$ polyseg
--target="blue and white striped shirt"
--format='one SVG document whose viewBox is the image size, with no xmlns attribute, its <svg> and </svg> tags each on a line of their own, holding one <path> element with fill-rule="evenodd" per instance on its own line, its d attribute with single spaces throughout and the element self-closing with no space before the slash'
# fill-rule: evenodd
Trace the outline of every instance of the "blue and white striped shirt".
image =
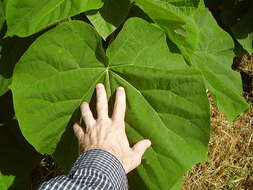
<svg viewBox="0 0 253 190">
<path fill-rule="evenodd" d="M 59 176 L 52 179 L 48 181 L 43 183 L 39 188 L 39 190 L 110 190 L 128 190 L 128 183 L 126 174 L 124 169 L 119 160 L 114 156 L 110 153 L 106 151 L 98 149 L 94 149 L 83 153 L 79 156 L 70 171 L 68 176 Z"/>
</svg>

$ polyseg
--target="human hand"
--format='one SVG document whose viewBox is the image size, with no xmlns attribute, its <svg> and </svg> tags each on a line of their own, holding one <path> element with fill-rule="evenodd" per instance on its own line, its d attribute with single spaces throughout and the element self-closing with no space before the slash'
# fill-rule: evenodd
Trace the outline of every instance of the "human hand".
<svg viewBox="0 0 253 190">
<path fill-rule="evenodd" d="M 124 168 L 126 173 L 128 173 L 139 165 L 140 165 L 142 157 L 147 148 L 151 146 L 151 141 L 146 139 L 138 142 L 131 148 L 127 137 L 125 131 L 125 126 L 124 121 L 126 105 L 126 97 L 125 92 L 123 87 L 119 87 L 116 92 L 116 96 L 112 118 L 109 118 L 108 113 L 108 103 L 105 89 L 103 84 L 97 84 L 96 89 L 97 101 L 96 105 L 97 113 L 97 119 L 95 120 L 87 102 L 83 102 L 81 106 L 81 111 L 83 119 L 86 125 L 86 129 L 82 128 L 77 122 L 73 127 L 74 131 L 79 143 L 80 151 L 83 152 L 93 149 L 101 149 L 107 151 L 111 153 L 120 161 Z"/>
</svg>

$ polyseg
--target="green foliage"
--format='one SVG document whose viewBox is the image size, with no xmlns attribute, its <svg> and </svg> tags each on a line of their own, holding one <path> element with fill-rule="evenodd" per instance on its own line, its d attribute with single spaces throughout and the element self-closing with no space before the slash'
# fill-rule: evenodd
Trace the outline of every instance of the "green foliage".
<svg viewBox="0 0 253 190">
<path fill-rule="evenodd" d="M 71 128 L 73 123 L 80 120 L 79 106 L 84 101 L 89 101 L 93 110 L 95 102 L 94 88 L 99 81 L 105 84 L 111 113 L 116 88 L 122 85 L 127 91 L 127 107 L 125 121 L 127 134 L 131 144 L 143 138 L 151 139 L 152 147 L 145 154 L 142 164 L 129 177 L 130 189 L 175 190 L 181 189 L 184 174 L 196 163 L 207 161 L 207 150 L 210 133 L 210 115 L 206 89 L 210 90 L 216 99 L 217 105 L 231 122 L 249 106 L 241 96 L 242 90 L 240 75 L 231 69 L 234 44 L 231 36 L 220 28 L 211 14 L 205 7 L 202 0 L 112 0 L 108 1 L 96 0 L 57 0 L 48 2 L 25 0 L 7 0 L 0 4 L 0 17 L 0 26 L 6 21 L 7 27 L 3 27 L 0 37 L 9 36 L 0 42 L 2 49 L 0 63 L 0 96 L 11 88 L 16 117 L 20 126 L 13 120 L 14 114 L 2 111 L 8 109 L 4 103 L 8 102 L 12 108 L 12 99 L 0 99 L 0 147 L 0 153 L 5 156 L 0 158 L 0 179 L 4 180 L 3 188 L 26 189 L 31 169 L 40 162 L 41 154 L 51 154 L 57 162 L 67 173 L 78 153 L 76 141 Z M 25 168 L 19 165 L 14 155 L 20 154 L 21 150 Z M 11 150 L 10 155 L 1 153 L 2 146 Z"/>
<path fill-rule="evenodd" d="M 5 18 L 3 4 L 1 0 L 0 2 L 0 31 L 2 28 L 3 23 L 4 25 Z"/>
<path fill-rule="evenodd" d="M 99 10 L 95 12 L 89 13 L 87 15 L 88 18 L 93 25 L 104 40 L 115 30 L 119 27 L 121 23 L 125 20 L 128 15 L 128 14 L 130 7 L 130 1 L 128 0 L 122 0 L 114 1 L 109 0 L 105 1 L 104 6 Z"/>
<path fill-rule="evenodd" d="M 35 0 L 8 0 L 7 4 L 6 13 L 8 28 L 7 36 L 11 36 L 16 35 L 23 37 L 28 36 L 48 27 L 49 26 L 74 15 L 87 11 L 100 8 L 103 4 L 101 0 L 72 0 L 74 1 L 64 0 L 42 1 L 38 0 L 34 1 Z"/>
<path fill-rule="evenodd" d="M 231 28 L 231 31 L 233 35 L 238 41 L 245 50 L 249 53 L 253 53 L 253 24 L 252 20 L 253 16 L 253 2 L 250 0 L 246 0 L 238 2 L 237 0 L 230 1 L 226 0 L 223 4 L 223 7 L 228 7 L 227 9 L 223 10 L 222 15 L 223 20 L 226 25 Z"/>
<path fill-rule="evenodd" d="M 233 119 L 249 107 L 245 100 L 242 96 L 242 84 L 240 74 L 236 72 L 231 70 L 231 64 L 233 60 L 234 55 L 232 50 L 233 48 L 233 42 L 230 36 L 221 29 L 220 29 L 211 15 L 207 10 L 203 10 L 195 13 L 194 18 L 196 23 L 200 30 L 198 46 L 195 50 L 191 52 L 192 62 L 193 66 L 199 69 L 203 75 L 206 83 L 206 88 L 212 92 L 216 99 L 219 110 L 224 113 L 228 120 L 233 121 Z"/>
<path fill-rule="evenodd" d="M 238 41 L 242 46 L 244 49 L 250 53 L 253 53 L 253 22 L 252 22 L 249 20 L 253 18 L 253 5 L 252 3 L 251 9 L 248 10 L 242 17 L 239 22 L 232 26 L 232 30 L 233 34 Z"/>
<path fill-rule="evenodd" d="M 218 26 L 208 10 L 204 9 L 191 10 L 191 13 L 185 13 L 179 10 L 178 8 L 162 2 L 149 0 L 136 0 L 137 4 L 159 25 L 165 30 L 171 40 L 176 44 L 190 64 L 200 70 L 205 80 L 206 86 L 215 96 L 219 109 L 224 113 L 227 118 L 231 121 L 239 114 L 249 107 L 244 99 L 241 95 L 242 86 L 239 73 L 237 73 L 231 70 L 231 66 L 234 55 L 232 50 L 233 48 L 233 42 L 231 37 L 221 29 Z"/>
<path fill-rule="evenodd" d="M 208 1 L 208 4 L 212 7 L 219 7 L 220 17 L 221 21 L 228 29 L 228 30 L 236 40 L 241 46 L 241 47 L 249 53 L 253 53 L 253 24 L 252 20 L 253 16 L 253 1 L 251 0 L 223 0 L 221 1 Z"/>
<path fill-rule="evenodd" d="M 15 65 L 18 61 L 19 59 L 33 41 L 36 38 L 17 38 L 16 37 L 12 38 L 2 39 L 0 42 L 1 51 L 0 68 L 0 95 L 2 95 L 6 93 L 9 89 L 9 85 L 11 84 L 12 78 L 13 69 Z"/>
<path fill-rule="evenodd" d="M 0 174 L 0 182 L 1 180 L 0 189 L 3 190 L 7 190 L 11 186 L 13 182 L 15 177 L 10 175 L 5 175 L 1 174 L 1 171 Z"/>
<path fill-rule="evenodd" d="M 12 189 L 10 190 L 29 189 L 31 182 L 31 178 L 30 176 L 33 168 L 39 163 L 41 159 L 41 155 L 36 152 L 31 145 L 28 144 L 20 132 L 18 128 L 17 121 L 13 120 L 6 125 L 0 127 L 0 143 L 1 147 L 0 152 L 1 155 L 0 160 L 0 181 L 1 181 L 0 185 L 0 189 L 3 190 Z"/>
<path fill-rule="evenodd" d="M 176 54 L 171 54 L 166 46 L 165 34 L 158 28 L 140 19 L 134 18 L 126 22 L 121 32 L 116 39 L 109 47 L 106 53 L 108 59 L 105 59 L 100 39 L 92 27 L 79 21 L 66 22 L 40 37 L 29 49 L 21 59 L 15 70 L 12 86 L 16 115 L 20 123 L 22 132 L 30 143 L 40 152 L 51 154 L 55 149 L 71 116 L 78 107 L 82 101 L 90 101 L 96 83 L 103 82 L 106 86 L 109 98 L 110 98 L 118 86 L 126 87 L 128 108 L 125 120 L 129 138 L 132 144 L 141 138 L 152 138 L 153 148 L 147 154 L 143 165 L 139 172 L 145 182 L 152 189 L 167 189 L 173 186 L 175 182 L 181 179 L 184 172 L 195 163 L 206 160 L 206 148 L 209 137 L 209 108 L 201 76 L 196 70 L 188 68 L 181 56 Z M 147 180 L 157 178 L 162 173 L 163 176 L 158 183 Z M 139 112 L 140 106 L 146 112 Z M 183 151 L 173 151 L 174 147 Z M 177 177 L 172 173 L 178 172 Z M 191 91 L 187 91 L 190 87 Z"/>
</svg>

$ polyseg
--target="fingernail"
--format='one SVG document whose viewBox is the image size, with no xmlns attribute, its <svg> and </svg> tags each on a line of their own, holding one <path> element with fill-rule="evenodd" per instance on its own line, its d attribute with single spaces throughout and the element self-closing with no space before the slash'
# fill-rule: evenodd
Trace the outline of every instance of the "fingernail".
<svg viewBox="0 0 253 190">
<path fill-rule="evenodd" d="M 124 90 L 124 88 L 120 86 L 121 87 L 116 88 L 119 90 Z"/>
<path fill-rule="evenodd" d="M 84 101 L 83 103 L 82 101 L 81 107 L 84 106 L 89 105 L 89 103 Z"/>
<path fill-rule="evenodd" d="M 102 88 L 103 86 L 103 84 L 101 83 L 99 83 L 95 86 L 98 88 Z"/>
</svg>

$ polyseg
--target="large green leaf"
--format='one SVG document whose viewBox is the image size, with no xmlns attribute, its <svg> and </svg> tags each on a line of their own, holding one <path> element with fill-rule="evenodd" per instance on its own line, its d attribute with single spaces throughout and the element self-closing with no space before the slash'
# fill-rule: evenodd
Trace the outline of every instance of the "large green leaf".
<svg viewBox="0 0 253 190">
<path fill-rule="evenodd" d="M 160 26 L 166 31 L 170 40 L 174 42 L 178 47 L 191 65 L 200 70 L 205 80 L 207 90 L 208 88 L 215 96 L 219 108 L 229 120 L 235 119 L 238 115 L 249 107 L 242 95 L 242 87 L 240 74 L 232 70 L 231 67 L 234 55 L 233 52 L 233 41 L 231 37 L 219 27 L 209 11 L 203 8 L 199 9 L 194 9 L 193 11 L 186 13 L 182 11 L 178 8 L 160 1 L 150 0 L 136 0 L 137 4 Z"/>
<path fill-rule="evenodd" d="M 174 189 L 181 184 L 183 174 L 196 163 L 207 160 L 207 147 L 209 139 L 209 106 L 205 91 L 204 84 L 200 73 L 194 69 L 188 68 L 183 59 L 180 55 L 170 53 L 166 43 L 166 35 L 162 30 L 140 19 L 132 18 L 127 21 L 119 35 L 109 48 L 105 56 L 99 36 L 90 25 L 77 21 L 73 21 L 62 24 L 40 37 L 28 50 L 16 66 L 11 87 L 13 93 L 16 115 L 20 123 L 22 132 L 28 140 L 39 152 L 52 154 L 72 115 L 83 101 L 90 101 L 94 103 L 91 99 L 96 83 L 101 82 L 105 84 L 108 97 L 114 99 L 114 92 L 118 86 L 123 86 L 127 94 L 127 108 L 125 121 L 127 133 L 131 143 L 144 138 L 149 138 L 152 142 L 152 146 L 145 155 L 142 164 L 138 169 L 136 174 L 140 178 L 131 178 L 130 185 L 141 184 L 153 190 L 168 189 Z M 72 154 L 69 149 L 67 154 Z"/>
<path fill-rule="evenodd" d="M 102 0 L 71 0 L 73 1 L 65 0 L 54 0 L 50 1 L 32 0 L 8 0 L 6 12 L 7 22 L 8 27 L 7 36 L 11 36 L 16 35 L 23 37 L 28 36 L 37 32 L 51 25 L 64 19 L 72 16 L 86 11 L 100 8 L 103 4 Z"/>
<path fill-rule="evenodd" d="M 90 21 L 96 29 L 99 34 L 105 39 L 115 30 L 119 27 L 121 23 L 125 20 L 128 14 L 130 6 L 130 1 L 128 0 L 108 0 L 106 1 L 105 1 L 104 5 L 100 10 L 95 12 L 96 13 L 91 13 L 87 14 L 87 16 Z"/>
</svg>

